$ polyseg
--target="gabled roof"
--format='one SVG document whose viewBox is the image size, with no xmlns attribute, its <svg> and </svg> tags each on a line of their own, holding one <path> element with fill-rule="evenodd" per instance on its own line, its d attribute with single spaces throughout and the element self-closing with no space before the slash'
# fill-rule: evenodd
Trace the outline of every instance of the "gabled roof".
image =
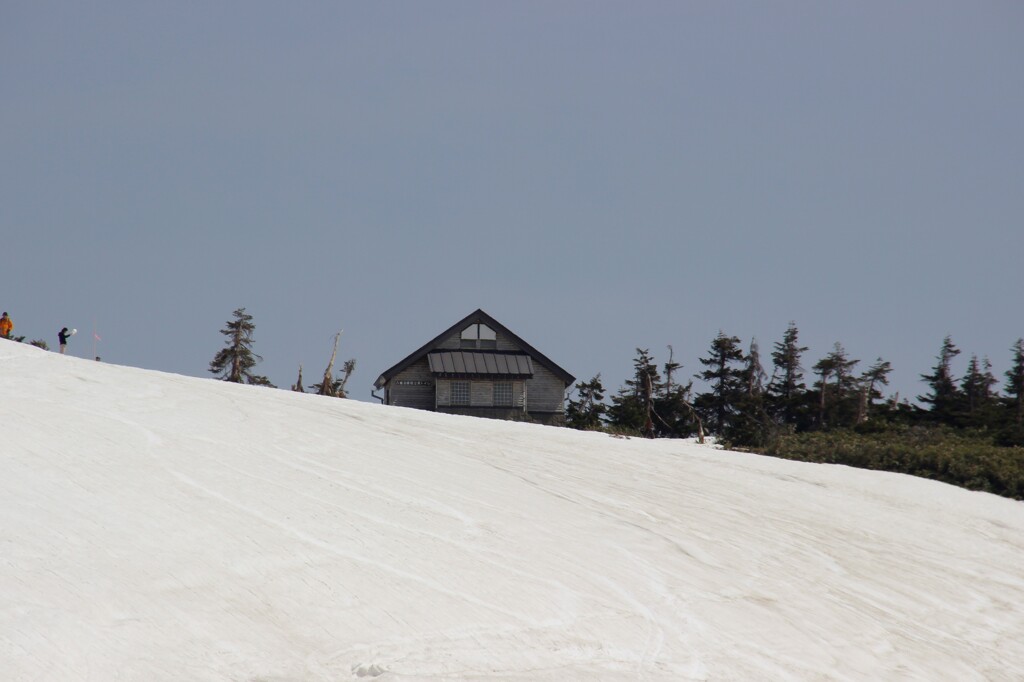
<svg viewBox="0 0 1024 682">
<path fill-rule="evenodd" d="M 563 381 L 567 387 L 575 381 L 575 377 L 563 369 L 481 309 L 478 309 L 447 329 L 380 375 L 374 385 L 377 390 L 381 388 L 396 375 L 426 355 L 433 350 L 437 350 L 437 345 L 456 332 L 460 332 L 468 326 L 475 323 L 482 323 L 512 340 L 520 349 Z"/>
</svg>

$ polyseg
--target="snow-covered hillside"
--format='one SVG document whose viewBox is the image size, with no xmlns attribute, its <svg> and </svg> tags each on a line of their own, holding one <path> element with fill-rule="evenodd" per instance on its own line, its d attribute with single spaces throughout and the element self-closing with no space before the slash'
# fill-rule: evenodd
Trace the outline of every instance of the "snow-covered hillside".
<svg viewBox="0 0 1024 682">
<path fill-rule="evenodd" d="M 630 440 L 553 428 L 441 415 L 106 365 L 0 340 L 0 677 L 5 680 L 217 680 L 279 682 L 361 678 L 435 680 L 1018 680 L 1024 678 L 1024 504 L 910 477 L 749 456 L 683 442 Z"/>
</svg>

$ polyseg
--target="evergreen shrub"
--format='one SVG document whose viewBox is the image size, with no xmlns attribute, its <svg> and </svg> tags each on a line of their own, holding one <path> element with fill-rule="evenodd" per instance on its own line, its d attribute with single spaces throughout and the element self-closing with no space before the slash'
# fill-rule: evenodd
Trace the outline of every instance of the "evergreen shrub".
<svg viewBox="0 0 1024 682">
<path fill-rule="evenodd" d="M 1024 501 L 1024 448 L 997 446 L 985 434 L 960 432 L 945 427 L 925 426 L 895 426 L 887 429 L 839 430 L 783 434 L 759 451 L 763 454 L 799 461 L 839 464 L 861 468 L 909 474 Z"/>
</svg>

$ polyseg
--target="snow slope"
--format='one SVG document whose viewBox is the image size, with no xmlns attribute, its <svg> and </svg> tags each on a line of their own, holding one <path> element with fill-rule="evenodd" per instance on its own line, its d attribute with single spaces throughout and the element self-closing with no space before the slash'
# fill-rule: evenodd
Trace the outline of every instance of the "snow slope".
<svg viewBox="0 0 1024 682">
<path fill-rule="evenodd" d="M 386 680 L 1018 680 L 1024 678 L 1024 504 L 910 477 L 749 456 L 678 441 L 631 440 L 545 427 L 449 416 L 111 366 L 0 341 L 0 677 L 5 680 L 228 680 L 272 682 L 371 678 Z"/>
</svg>

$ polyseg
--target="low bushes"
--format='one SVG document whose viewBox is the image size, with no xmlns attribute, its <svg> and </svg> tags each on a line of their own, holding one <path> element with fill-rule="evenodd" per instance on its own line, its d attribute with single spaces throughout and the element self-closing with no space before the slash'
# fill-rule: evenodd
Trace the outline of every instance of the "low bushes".
<svg viewBox="0 0 1024 682">
<path fill-rule="evenodd" d="M 799 461 L 842 464 L 860 468 L 905 473 L 1016 499 L 1024 500 L 1024 447 L 998 447 L 983 435 L 958 432 L 942 427 L 913 426 L 892 428 L 868 433 L 845 430 L 823 431 L 781 435 L 759 451 L 763 454 Z"/>
</svg>

